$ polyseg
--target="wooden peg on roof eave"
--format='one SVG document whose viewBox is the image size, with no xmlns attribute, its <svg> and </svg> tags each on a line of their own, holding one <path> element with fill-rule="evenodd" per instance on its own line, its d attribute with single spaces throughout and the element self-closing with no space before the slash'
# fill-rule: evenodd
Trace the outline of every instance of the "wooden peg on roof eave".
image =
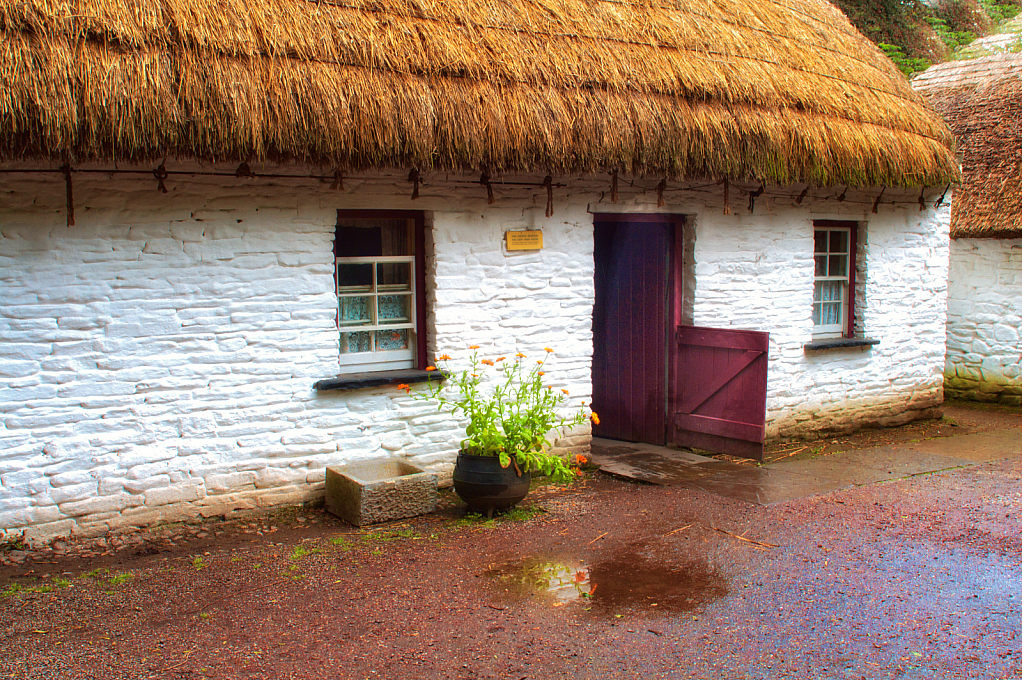
<svg viewBox="0 0 1022 680">
<path fill-rule="evenodd" d="M 419 198 L 419 185 L 421 181 L 421 177 L 419 171 L 416 169 L 412 169 L 409 174 L 408 181 L 413 183 L 413 187 L 411 199 L 415 200 Z"/>
<path fill-rule="evenodd" d="M 72 168 L 70 162 L 60 167 L 60 171 L 64 174 L 66 183 L 67 226 L 70 227 L 75 225 L 72 178 Z"/>
<path fill-rule="evenodd" d="M 879 194 L 875 200 L 872 209 L 872 214 L 878 214 L 878 208 L 880 204 L 882 198 L 886 190 L 886 186 L 884 186 Z"/>
<path fill-rule="evenodd" d="M 726 175 L 723 181 L 724 195 L 724 204 L 723 215 L 731 215 L 731 211 L 729 205 L 729 181 Z"/>
</svg>

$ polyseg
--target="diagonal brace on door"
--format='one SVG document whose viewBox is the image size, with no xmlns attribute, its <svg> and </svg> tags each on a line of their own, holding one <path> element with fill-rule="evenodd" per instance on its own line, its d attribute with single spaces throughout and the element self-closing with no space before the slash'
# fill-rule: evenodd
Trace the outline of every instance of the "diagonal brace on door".
<svg viewBox="0 0 1022 680">
<path fill-rule="evenodd" d="M 679 411 L 686 413 L 692 413 L 726 385 L 765 352 L 759 350 L 745 350 L 734 365 L 730 366 L 728 372 L 718 375 L 717 379 L 704 384 L 701 389 L 695 390 L 679 405 Z"/>
</svg>

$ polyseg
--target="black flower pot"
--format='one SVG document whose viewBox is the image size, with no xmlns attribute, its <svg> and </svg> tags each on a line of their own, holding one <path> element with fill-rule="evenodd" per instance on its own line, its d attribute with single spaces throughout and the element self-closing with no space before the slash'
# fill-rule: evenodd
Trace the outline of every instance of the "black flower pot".
<svg viewBox="0 0 1022 680">
<path fill-rule="evenodd" d="M 531 474 L 527 472 L 518 473 L 513 460 L 507 468 L 501 468 L 499 456 L 478 456 L 459 452 L 453 474 L 453 483 L 456 494 L 467 504 L 469 510 L 484 513 L 491 518 L 494 510 L 502 510 L 512 507 L 524 499 L 528 493 L 531 481 Z"/>
</svg>

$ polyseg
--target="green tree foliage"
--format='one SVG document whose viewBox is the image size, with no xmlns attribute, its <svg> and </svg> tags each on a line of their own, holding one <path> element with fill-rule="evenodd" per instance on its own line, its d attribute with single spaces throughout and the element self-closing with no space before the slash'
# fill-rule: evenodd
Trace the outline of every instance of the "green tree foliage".
<svg viewBox="0 0 1022 680">
<path fill-rule="evenodd" d="M 931 64 L 946 60 L 955 50 L 972 42 L 976 37 L 987 34 L 999 23 L 1019 14 L 1021 0 L 1013 0 L 1001 3 L 996 0 L 939 0 L 935 3 L 926 4 L 919 0 L 834 0 L 859 31 L 871 40 L 908 76 L 928 68 Z"/>
</svg>

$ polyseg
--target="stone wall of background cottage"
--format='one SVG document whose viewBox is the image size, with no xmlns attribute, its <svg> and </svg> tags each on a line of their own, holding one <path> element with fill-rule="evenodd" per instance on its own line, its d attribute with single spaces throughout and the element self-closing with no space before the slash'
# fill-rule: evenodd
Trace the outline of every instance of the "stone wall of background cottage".
<svg viewBox="0 0 1022 680">
<path fill-rule="evenodd" d="M 948 332 L 945 377 L 948 396 L 974 400 L 1022 405 L 1022 272 L 1022 239 L 957 239 L 952 241 L 948 310 Z"/>
<path fill-rule="evenodd" d="M 36 541 L 75 533 L 87 535 L 201 515 L 220 515 L 312 498 L 321 492 L 326 464 L 396 454 L 441 470 L 449 470 L 461 436 L 457 422 L 393 388 L 317 393 L 312 384 L 338 371 L 331 245 L 337 209 L 422 209 L 432 230 L 427 269 L 431 349 L 463 361 L 471 343 L 487 354 L 558 352 L 548 376 L 571 392 L 575 404 L 591 397 L 593 254 L 591 211 L 657 212 L 655 190 L 623 192 L 620 204 L 609 204 L 606 181 L 572 182 L 555 192 L 553 217 L 545 218 L 546 192 L 540 187 L 496 187 L 493 206 L 473 178 L 428 177 L 414 202 L 404 173 L 347 177 L 342 192 L 309 180 L 170 178 L 167 195 L 156 191 L 154 180 L 101 175 L 75 175 L 76 227 L 65 224 L 65 189 L 61 176 L 9 175 L 0 208 L 0 530 L 25 530 Z M 947 212 L 890 206 L 871 216 L 868 201 L 834 212 L 834 202 L 803 206 L 762 202 L 752 216 L 735 204 L 725 217 L 719 195 L 694 201 L 678 193 L 663 210 L 691 215 L 693 322 L 772 332 L 767 418 L 769 436 L 918 417 L 940 401 L 947 250 Z M 882 342 L 877 348 L 806 355 L 801 347 L 811 336 L 813 218 L 868 220 L 864 331 Z M 501 244 L 505 230 L 542 228 L 544 250 L 508 254 Z M 587 446 L 589 432 L 583 427 L 557 442 L 568 449 Z"/>
</svg>

